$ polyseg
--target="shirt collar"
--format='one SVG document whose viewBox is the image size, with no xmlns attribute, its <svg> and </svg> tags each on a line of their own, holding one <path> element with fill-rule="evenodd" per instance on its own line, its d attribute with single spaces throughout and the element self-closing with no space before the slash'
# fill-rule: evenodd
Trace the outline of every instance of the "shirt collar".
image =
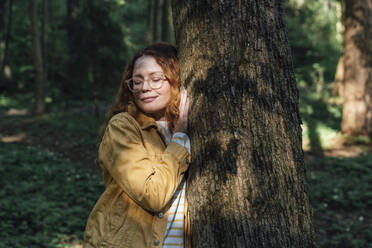
<svg viewBox="0 0 372 248">
<path fill-rule="evenodd" d="M 153 117 L 149 116 L 144 113 L 131 101 L 128 105 L 128 112 L 131 116 L 135 118 L 139 125 L 140 125 L 141 129 L 146 129 L 152 126 L 153 126 L 158 129 L 157 123 Z"/>
</svg>

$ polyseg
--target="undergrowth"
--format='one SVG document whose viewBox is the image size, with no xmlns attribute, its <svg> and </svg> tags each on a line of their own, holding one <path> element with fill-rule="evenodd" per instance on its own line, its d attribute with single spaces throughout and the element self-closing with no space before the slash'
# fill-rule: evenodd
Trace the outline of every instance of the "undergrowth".
<svg viewBox="0 0 372 248">
<path fill-rule="evenodd" d="M 85 224 L 91 210 L 103 189 L 102 181 L 97 174 L 88 169 L 84 169 L 68 160 L 59 157 L 52 153 L 35 148 L 19 145 L 2 143 L 0 147 L 0 230 L 0 247 L 10 247 L 14 248 L 23 247 L 71 247 L 71 244 L 81 242 Z"/>
<path fill-rule="evenodd" d="M 372 206 L 372 155 L 363 155 L 359 157 L 349 158 L 313 157 L 307 160 L 308 171 L 307 175 L 308 179 L 310 202 L 314 211 L 314 226 L 317 237 L 317 243 L 320 248 L 365 248 L 372 247 L 372 214 L 370 210 Z"/>
</svg>

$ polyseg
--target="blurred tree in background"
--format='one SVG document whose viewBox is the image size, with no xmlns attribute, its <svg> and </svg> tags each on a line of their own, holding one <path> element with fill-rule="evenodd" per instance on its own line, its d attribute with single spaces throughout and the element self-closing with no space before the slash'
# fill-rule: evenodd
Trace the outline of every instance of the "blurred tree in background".
<svg viewBox="0 0 372 248">
<path fill-rule="evenodd" d="M 72 101 L 89 99 L 95 102 L 108 98 L 112 98 L 112 92 L 116 90 L 120 81 L 122 72 L 126 63 L 133 52 L 149 43 L 160 41 L 174 42 L 170 2 L 169 0 L 133 0 L 129 1 L 119 0 L 104 0 L 58 1 L 36 0 L 31 2 L 37 4 L 34 13 L 35 22 L 32 26 L 29 18 L 23 18 L 29 15 L 27 8 L 29 1 L 25 0 L 8 0 L 0 2 L 0 52 L 1 64 L 0 89 L 3 94 L 10 95 L 21 93 L 33 103 L 37 102 L 38 96 L 46 101 L 48 106 L 58 103 L 66 106 Z M 37 46 L 33 45 L 33 38 L 40 42 L 40 52 L 36 52 Z M 35 66 L 34 56 L 38 53 L 39 63 L 43 66 Z M 44 87 L 37 87 L 39 94 L 32 94 L 35 85 L 44 85 Z M 30 32 L 35 29 L 37 33 Z M 41 92 L 43 88 L 45 93 Z"/>
<path fill-rule="evenodd" d="M 0 171 L 3 178 L 0 188 L 2 215 L 0 243 L 0 247 L 70 247 L 69 240 L 82 238 L 83 226 L 91 207 L 98 196 L 98 178 L 90 178 L 91 172 L 76 173 L 74 169 L 85 163 L 91 169 L 96 153 L 97 133 L 104 117 L 100 114 L 112 101 L 120 83 L 124 67 L 135 50 L 157 41 L 169 41 L 175 45 L 172 15 L 168 0 L 0 0 Z M 303 124 L 303 145 L 309 186 L 310 202 L 314 210 L 314 223 L 319 247 L 370 248 L 372 233 L 368 228 L 372 225 L 371 206 L 371 180 L 372 176 L 371 139 L 365 135 L 365 130 L 371 130 L 371 68 L 371 0 L 284 0 L 284 13 L 300 97 L 299 108 Z M 355 120 L 363 127 L 363 132 L 341 132 L 342 119 L 346 121 Z M 37 110 L 36 99 L 45 104 L 45 114 L 41 116 L 30 116 L 31 110 Z M 43 84 L 44 96 L 36 93 L 37 80 Z M 48 155 L 50 151 L 63 154 L 63 161 L 58 162 L 56 156 Z M 34 63 L 35 54 L 39 54 L 41 70 Z M 30 4 L 38 4 L 32 17 L 29 10 Z M 36 52 L 34 38 L 39 38 L 40 51 Z M 358 156 L 354 158 L 332 158 L 328 156 Z M 27 179 L 18 184 L 21 173 Z M 64 196 L 53 194 L 49 192 L 62 192 Z M 84 198 L 90 190 L 89 202 Z M 23 147 L 36 145 L 37 149 Z M 39 34 L 35 36 L 33 29 L 37 29 Z M 14 145 L 5 142 L 21 142 Z M 71 164 L 67 158 L 79 164 Z M 45 191 L 39 191 L 43 184 Z M 216 61 L 212 57 L 208 63 Z"/>
<path fill-rule="evenodd" d="M 103 98 L 102 92 L 116 90 L 121 77 L 121 73 L 131 53 L 145 44 L 145 38 L 143 34 L 146 15 L 143 6 L 144 1 L 134 0 L 129 4 L 125 1 L 103 1 L 99 0 L 65 1 L 34 1 L 38 4 L 36 13 L 38 16 L 34 26 L 39 30 L 38 36 L 42 45 L 42 57 L 46 59 L 47 71 L 45 77 L 45 99 L 47 104 L 54 102 L 67 104 L 69 100 L 79 100 L 90 99 L 94 97 Z M 1 92 L 10 95 L 21 93 L 29 95 L 30 101 L 35 102 L 34 98 L 28 94 L 32 91 L 36 75 L 32 59 L 32 54 L 35 49 L 32 45 L 31 24 L 29 19 L 23 17 L 28 16 L 28 1 L 24 0 L 15 1 L 1 1 L 1 8 L 0 53 L 2 65 L 0 87 Z"/>
<path fill-rule="evenodd" d="M 342 83 L 334 83 L 337 66 L 343 53 L 343 36 L 342 9 L 340 1 L 336 0 L 285 0 L 285 6 L 286 18 L 289 38 L 289 42 L 293 52 L 293 61 L 296 72 L 297 83 L 300 93 L 300 110 L 303 123 L 304 148 L 320 152 L 325 148 L 332 145 L 340 132 L 342 107 L 342 97 L 334 97 L 342 88 Z M 342 71 L 338 71 L 339 76 Z"/>
<path fill-rule="evenodd" d="M 372 137 L 372 0 L 356 1 L 358 0 L 345 0 L 345 21 L 344 44 L 344 54 L 345 90 L 346 92 L 343 110 L 342 127 L 343 132 L 350 135 L 367 135 Z"/>
<path fill-rule="evenodd" d="M 333 0 L 287 0 L 285 3 L 285 8 L 289 40 L 294 56 L 294 63 L 297 75 L 297 80 L 301 87 L 314 88 L 319 93 L 333 81 L 337 65 L 342 52 L 341 18 L 341 11 L 340 2 Z"/>
<path fill-rule="evenodd" d="M 45 76 L 44 69 L 43 56 L 40 37 L 40 29 L 38 23 L 38 9 L 39 5 L 37 0 L 30 0 L 29 3 L 29 13 L 31 25 L 32 43 L 32 54 L 34 67 L 36 72 L 34 96 L 35 101 L 34 112 L 36 114 L 43 114 L 45 111 Z M 44 24 L 44 18 L 42 23 Z"/>
</svg>

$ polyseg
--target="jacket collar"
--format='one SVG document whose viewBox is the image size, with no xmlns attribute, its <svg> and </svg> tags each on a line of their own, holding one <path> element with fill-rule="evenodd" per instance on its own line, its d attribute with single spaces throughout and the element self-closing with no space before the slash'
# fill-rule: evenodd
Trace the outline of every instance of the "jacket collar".
<svg viewBox="0 0 372 248">
<path fill-rule="evenodd" d="M 154 118 L 145 114 L 136 106 L 134 102 L 130 101 L 128 105 L 128 113 L 134 118 L 135 118 L 139 125 L 140 125 L 141 129 L 145 129 L 150 127 L 153 126 L 156 128 L 158 128 L 157 124 Z"/>
</svg>

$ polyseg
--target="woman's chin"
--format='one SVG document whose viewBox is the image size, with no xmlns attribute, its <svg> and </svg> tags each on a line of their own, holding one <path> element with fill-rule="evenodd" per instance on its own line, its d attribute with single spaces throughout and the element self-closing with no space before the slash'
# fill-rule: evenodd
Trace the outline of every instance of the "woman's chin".
<svg viewBox="0 0 372 248">
<path fill-rule="evenodd" d="M 146 114 L 154 116 L 158 118 L 164 115 L 165 113 L 165 108 L 160 108 L 157 106 L 151 106 L 151 104 L 140 104 L 142 105 L 138 107 Z"/>
</svg>

